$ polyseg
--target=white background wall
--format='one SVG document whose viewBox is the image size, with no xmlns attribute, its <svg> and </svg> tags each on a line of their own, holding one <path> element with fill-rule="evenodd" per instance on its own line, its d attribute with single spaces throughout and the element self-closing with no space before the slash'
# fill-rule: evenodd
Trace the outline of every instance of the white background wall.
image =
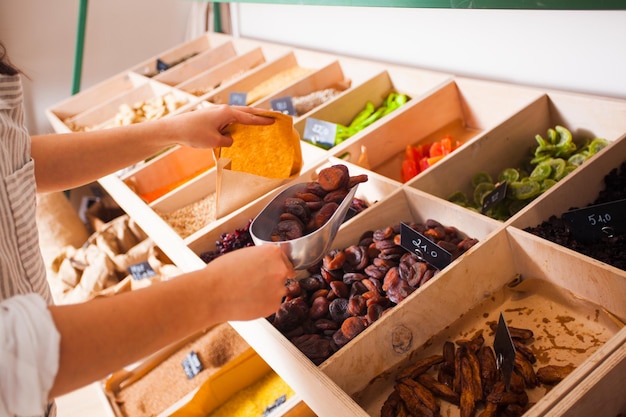
<svg viewBox="0 0 626 417">
<path fill-rule="evenodd" d="M 469 76 L 626 98 L 626 11 L 571 11 L 424 9 L 268 5 L 239 3 L 233 10 L 236 23 L 242 36 L 264 39 L 316 49 L 415 66 Z"/>
<path fill-rule="evenodd" d="M 238 35 L 353 56 L 410 65 L 457 74 L 626 99 L 626 11 L 541 11 L 505 10 L 414 9 L 253 4 L 232 3 L 233 29 Z M 0 0 L 0 38 L 5 44 L 13 61 L 30 77 L 25 86 L 29 129 L 34 133 L 48 133 L 51 129 L 43 110 L 71 96 L 79 1 Z M 203 4 L 189 0 L 119 0 L 93 1 L 89 2 L 82 83 L 84 89 L 198 35 L 194 31 L 197 20 L 205 18 L 198 10 Z"/>
</svg>

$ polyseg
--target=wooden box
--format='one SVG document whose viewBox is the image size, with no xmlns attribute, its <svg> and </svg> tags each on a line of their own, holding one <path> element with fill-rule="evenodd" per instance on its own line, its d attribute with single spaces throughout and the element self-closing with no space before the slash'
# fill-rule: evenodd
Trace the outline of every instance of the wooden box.
<svg viewBox="0 0 626 417">
<path fill-rule="evenodd" d="M 351 175 L 368 174 L 368 181 L 359 185 L 355 197 L 361 199 L 370 206 L 377 204 L 399 188 L 398 184 L 382 176 L 336 158 L 330 158 L 317 164 L 302 172 L 300 176 L 274 191 L 262 197 L 221 219 L 214 224 L 189 237 L 186 242 L 188 247 L 199 256 L 206 252 L 215 250 L 217 241 L 223 233 L 231 233 L 238 229 L 244 228 L 248 222 L 254 218 L 284 187 L 298 183 L 312 181 L 317 177 L 317 173 L 324 168 L 336 164 L 343 164 L 347 166 Z"/>
<path fill-rule="evenodd" d="M 113 88 L 98 86 L 54 107 L 49 115 L 54 123 L 70 118 L 101 123 L 95 109 L 102 105 L 112 113 L 121 98 L 131 96 L 136 91 L 175 91 L 192 96 L 196 104 L 209 102 L 190 93 L 203 82 L 217 85 L 210 95 L 220 102 L 228 102 L 228 93 L 243 91 L 293 63 L 316 69 L 312 74 L 278 90 L 255 103 L 266 107 L 271 97 L 294 93 L 331 80 L 350 79 L 351 87 L 298 120 L 294 125 L 302 137 L 308 117 L 346 125 L 370 99 L 378 105 L 391 90 L 406 93 L 412 99 L 404 106 L 329 151 L 304 143 L 305 166 L 296 181 L 311 180 L 319 168 L 330 163 L 346 163 L 352 172 L 367 172 L 371 180 L 359 186 L 359 195 L 373 205 L 341 226 L 332 248 L 344 248 L 354 243 L 364 231 L 410 221 L 436 220 L 480 241 L 318 367 L 265 319 L 231 323 L 257 353 L 298 393 L 298 397 L 318 416 L 380 416 L 380 407 L 391 391 L 393 378 L 401 368 L 439 349 L 443 341 L 467 337 L 482 329 L 489 344 L 493 337 L 488 326 L 501 311 L 511 326 L 532 328 L 542 363 L 573 363 L 577 368 L 548 393 L 542 386 L 529 394 L 536 403 L 524 416 L 557 415 L 588 415 L 599 409 L 611 414 L 624 411 L 624 403 L 617 392 L 623 373 L 626 272 L 584 256 L 522 230 L 570 208 L 591 203 L 601 188 L 604 175 L 623 161 L 626 154 L 626 101 L 504 84 L 389 64 L 343 57 L 240 38 L 211 34 L 197 43 L 210 42 L 212 48 L 230 42 L 239 53 L 210 68 L 196 73 L 172 86 L 125 73 L 108 81 Z M 447 201 L 449 195 L 459 190 L 469 192 L 472 175 L 483 170 L 496 175 L 500 170 L 520 164 L 537 141 L 533 138 L 558 124 L 570 129 L 576 141 L 594 137 L 606 138 L 612 144 L 555 185 L 510 220 L 501 222 Z M 200 254 L 214 249 L 220 235 L 246 225 L 279 190 L 275 190 L 182 239 L 155 211 L 175 209 L 214 190 L 215 169 L 211 168 L 148 203 L 116 174 L 98 181 L 183 272 L 204 267 Z M 395 168 L 405 145 L 426 141 L 451 126 L 467 135 L 467 143 L 411 181 L 402 184 Z M 177 158 L 177 148 L 125 174 L 156 185 L 170 175 L 159 166 Z M 224 76 L 238 66 L 246 74 L 224 83 Z M 158 76 L 173 79 L 193 60 Z M 357 165 L 363 146 L 367 149 L 370 169 Z M 458 416 L 457 409 L 445 406 L 445 415 Z M 189 47 L 162 55 L 183 56 Z M 198 60 L 210 49 L 202 46 Z M 142 65 L 132 70 L 140 74 Z M 104 94 L 115 89 L 113 97 Z"/>
<path fill-rule="evenodd" d="M 255 103 L 255 107 L 268 109 L 272 109 L 271 101 L 283 97 L 290 97 L 295 98 L 305 96 L 326 89 L 335 89 L 340 92 L 347 90 L 351 84 L 351 80 L 346 77 L 340 64 L 337 60 L 331 63 L 287 87 L 279 90 L 260 100 Z M 302 114 L 297 113 L 294 117 L 294 123 L 297 123 L 298 119 L 305 117 L 310 111 Z"/>
<path fill-rule="evenodd" d="M 141 113 L 145 112 L 148 117 L 156 119 L 180 112 L 197 102 L 196 97 L 156 81 L 151 80 L 129 91 L 123 93 L 101 104 L 97 104 L 81 113 L 65 121 L 68 124 L 75 125 L 75 130 L 88 129 L 101 129 L 114 126 L 136 123 L 135 117 L 143 117 L 137 109 L 141 108 Z"/>
<path fill-rule="evenodd" d="M 168 85 L 175 86 L 198 74 L 214 67 L 236 56 L 237 52 L 232 42 L 227 42 L 220 45 L 202 52 L 168 70 L 154 76 L 153 79 Z"/>
<path fill-rule="evenodd" d="M 542 95 L 506 120 L 482 134 L 479 140 L 475 140 L 460 148 L 447 157 L 444 163 L 431 167 L 425 175 L 420 175 L 411 180 L 408 185 L 445 199 L 459 191 L 464 192 L 470 199 L 473 195 L 472 178 L 480 172 L 487 172 L 495 180 L 503 169 L 523 167 L 530 158 L 538 143 L 534 137 L 538 134 L 545 138 L 548 129 L 560 125 L 568 129 L 580 149 L 587 139 L 601 138 L 614 142 L 622 136 L 626 130 L 626 103 L 610 99 L 594 98 L 559 92 L 549 92 Z M 546 194 L 561 186 L 564 182 L 558 181 L 556 185 L 539 196 L 529 205 L 529 209 Z"/>
<path fill-rule="evenodd" d="M 230 97 L 230 93 L 248 93 L 247 104 L 252 105 L 266 97 L 273 92 L 285 88 L 293 83 L 326 64 L 327 62 L 307 59 L 306 55 L 298 54 L 294 51 L 288 51 L 280 57 L 267 62 L 251 70 L 242 78 L 222 87 L 219 87 L 213 91 L 201 96 L 202 99 L 215 104 L 225 104 L 229 103 Z M 267 82 L 271 82 L 272 78 L 287 71 L 294 70 L 297 74 L 299 68 L 302 72 L 292 80 L 286 78 L 285 83 L 278 80 L 267 86 L 267 90 L 259 91 L 258 94 L 254 92 L 256 88 Z"/>
<path fill-rule="evenodd" d="M 131 71 L 146 77 L 151 78 L 155 77 L 159 74 L 165 75 L 167 72 L 171 72 L 177 69 L 178 65 L 195 58 L 207 51 L 217 47 L 221 44 L 232 42 L 230 37 L 218 34 L 207 34 L 194 39 L 177 46 L 169 49 L 156 56 L 142 62 L 131 68 Z M 157 66 L 158 61 L 161 61 L 169 67 L 165 70 L 160 72 Z"/>
<path fill-rule="evenodd" d="M 177 88 L 199 97 L 207 95 L 210 91 L 234 82 L 247 74 L 247 72 L 267 62 L 261 46 L 252 50 L 223 61 L 221 64 L 209 69 L 178 83 Z"/>
<path fill-rule="evenodd" d="M 453 140 L 466 143 L 504 122 L 512 115 L 539 97 L 541 93 L 537 90 L 472 79 L 454 79 L 441 86 L 427 95 L 411 100 L 402 111 L 390 113 L 384 122 L 365 134 L 355 142 L 347 141 L 334 147 L 330 152 L 336 156 L 341 155 L 354 163 L 360 159 L 364 150 L 372 170 L 397 181 L 401 181 L 401 169 L 407 145 L 430 144 L 440 140 L 444 135 L 451 135 Z"/>
<path fill-rule="evenodd" d="M 114 99 L 118 96 L 129 92 L 148 82 L 148 79 L 131 72 L 124 72 L 99 83 L 87 90 L 82 91 L 73 96 L 66 99 L 61 102 L 46 109 L 46 115 L 55 132 L 64 133 L 72 132 L 71 121 L 78 115 L 91 109 L 95 106 L 100 105 Z"/>
</svg>

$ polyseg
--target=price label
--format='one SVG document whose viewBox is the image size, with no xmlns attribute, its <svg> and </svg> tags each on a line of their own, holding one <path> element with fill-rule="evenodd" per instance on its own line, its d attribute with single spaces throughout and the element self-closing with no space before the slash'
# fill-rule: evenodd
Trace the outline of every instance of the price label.
<svg viewBox="0 0 626 417">
<path fill-rule="evenodd" d="M 196 352 L 192 351 L 184 358 L 182 365 L 185 373 L 188 379 L 192 379 L 197 375 L 203 370 L 203 366 Z"/>
<path fill-rule="evenodd" d="M 160 59 L 157 59 L 156 62 L 156 68 L 159 73 L 163 72 L 170 68 L 170 65 L 169 65 Z"/>
<path fill-rule="evenodd" d="M 626 199 L 612 202 L 594 205 L 583 208 L 571 210 L 563 214 L 562 218 L 570 223 L 573 237 L 582 241 L 589 241 L 598 240 L 604 237 L 610 237 L 620 235 L 626 233 Z"/>
<path fill-rule="evenodd" d="M 263 417 L 267 417 L 271 416 L 273 411 L 281 405 L 286 402 L 286 395 L 283 394 L 275 400 L 273 404 L 267 406 L 264 411 L 263 413 Z"/>
<path fill-rule="evenodd" d="M 337 128 L 336 124 L 312 118 L 307 118 L 306 120 L 304 133 L 303 135 L 303 139 L 315 145 L 325 149 L 329 149 L 333 147 L 335 143 L 335 137 Z"/>
<path fill-rule="evenodd" d="M 273 99 L 270 102 L 272 110 L 280 112 L 288 115 L 295 116 L 296 114 L 291 95 L 284 97 Z"/>
<path fill-rule="evenodd" d="M 512 374 L 514 368 L 516 351 L 509 330 L 502 313 L 500 313 L 499 320 L 494 339 L 494 343 L 493 346 L 496 358 L 496 364 L 501 373 L 502 379 L 505 382 L 507 391 L 508 391 Z"/>
<path fill-rule="evenodd" d="M 157 274 L 147 261 L 131 265 L 127 269 L 133 279 L 138 280 L 151 277 Z"/>
<path fill-rule="evenodd" d="M 422 260 L 430 264 L 440 270 L 449 265 L 452 259 L 452 255 L 447 251 L 442 248 L 423 235 L 408 226 L 404 223 L 401 223 L 401 228 L 400 232 L 401 236 L 401 245 L 404 249 L 417 255 Z"/>
<path fill-rule="evenodd" d="M 230 92 L 229 95 L 229 99 L 228 104 L 230 105 L 234 105 L 243 106 L 247 105 L 247 93 L 243 92 Z"/>
<path fill-rule="evenodd" d="M 481 210 L 481 213 L 486 213 L 489 209 L 505 199 L 507 191 L 508 185 L 508 181 L 503 181 L 499 184 L 486 196 L 485 196 Z"/>
</svg>

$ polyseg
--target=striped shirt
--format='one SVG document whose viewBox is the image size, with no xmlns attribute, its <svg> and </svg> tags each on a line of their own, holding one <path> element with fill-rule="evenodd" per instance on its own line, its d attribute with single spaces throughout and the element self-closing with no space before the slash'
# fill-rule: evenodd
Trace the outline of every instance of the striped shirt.
<svg viewBox="0 0 626 417">
<path fill-rule="evenodd" d="M 20 396 L 19 388 L 34 391 L 38 389 L 44 390 L 49 381 L 53 381 L 58 365 L 58 346 L 38 346 L 50 352 L 35 353 L 36 360 L 31 362 L 24 349 L 15 352 L 24 340 L 18 340 L 26 333 L 22 329 L 37 330 L 35 335 L 27 334 L 28 343 L 58 340 L 54 325 L 45 306 L 53 302 L 46 278 L 46 271 L 39 245 L 39 237 L 36 224 L 36 188 L 33 161 L 30 154 L 30 137 L 24 123 L 22 83 L 19 75 L 13 76 L 0 74 L 0 263 L 0 349 L 6 360 L 0 359 L 0 404 L 0 415 L 8 404 L 2 404 L 2 399 L 9 395 Z M 45 381 L 34 387 L 24 385 L 21 368 L 25 363 L 38 370 L 42 356 L 49 363 L 51 358 L 56 358 L 56 364 L 45 366 L 39 373 L 54 372 L 54 375 L 37 375 L 37 381 Z M 32 301 L 13 303 L 17 296 L 27 296 L 22 299 Z M 48 417 L 55 414 L 53 406 L 49 407 Z M 33 294 L 38 294 L 39 301 L 32 303 Z M 47 398 L 47 392 L 41 392 L 37 398 Z M 12 381 L 8 375 L 17 374 Z M 27 351 L 36 350 L 37 345 Z M 33 308 L 39 302 L 40 308 Z M 25 319 L 34 318 L 24 323 Z"/>
</svg>

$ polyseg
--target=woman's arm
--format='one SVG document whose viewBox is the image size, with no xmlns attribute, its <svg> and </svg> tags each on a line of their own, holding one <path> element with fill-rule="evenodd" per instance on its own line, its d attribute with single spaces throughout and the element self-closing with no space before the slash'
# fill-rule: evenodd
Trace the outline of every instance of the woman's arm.
<svg viewBox="0 0 626 417">
<path fill-rule="evenodd" d="M 132 165 L 174 145 L 182 145 L 199 148 L 212 148 L 232 145 L 232 137 L 223 131 L 229 124 L 235 123 L 266 125 L 273 123 L 273 119 L 256 115 L 262 110 L 239 106 L 216 105 L 208 108 L 196 110 L 171 117 L 115 128 L 94 131 L 32 136 L 30 153 L 35 161 L 35 172 L 38 192 L 48 192 L 66 190 L 89 183 L 101 177 Z"/>
<path fill-rule="evenodd" d="M 50 307 L 51 314 L 61 336 L 59 369 L 49 398 L 58 396 L 100 379 L 174 342 L 217 324 L 234 320 L 246 320 L 269 316 L 276 311 L 286 292 L 285 285 L 286 279 L 295 277 L 295 272 L 283 252 L 277 246 L 257 246 L 237 250 L 216 259 L 202 269 L 153 286 L 107 298 L 97 299 L 80 304 Z"/>
</svg>

